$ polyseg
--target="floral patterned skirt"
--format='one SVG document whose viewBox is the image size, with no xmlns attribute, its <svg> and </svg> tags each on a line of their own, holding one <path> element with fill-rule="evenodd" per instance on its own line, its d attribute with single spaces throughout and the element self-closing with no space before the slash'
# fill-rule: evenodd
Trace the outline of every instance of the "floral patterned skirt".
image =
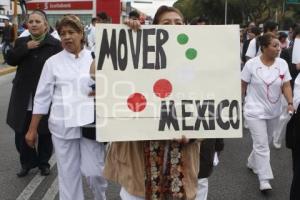
<svg viewBox="0 0 300 200">
<path fill-rule="evenodd" d="M 182 144 L 175 141 L 145 141 L 145 168 L 146 175 L 145 173 L 146 200 L 181 200 L 185 199 L 185 193 L 182 180 L 184 176 L 183 175 L 182 151 Z"/>
</svg>

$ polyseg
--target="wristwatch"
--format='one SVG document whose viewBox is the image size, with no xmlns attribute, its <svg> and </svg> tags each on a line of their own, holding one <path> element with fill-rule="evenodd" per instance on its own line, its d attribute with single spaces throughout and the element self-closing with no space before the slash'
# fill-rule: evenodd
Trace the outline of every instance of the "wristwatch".
<svg viewBox="0 0 300 200">
<path fill-rule="evenodd" d="M 289 102 L 288 105 L 293 105 L 293 103 L 291 102 Z"/>
</svg>

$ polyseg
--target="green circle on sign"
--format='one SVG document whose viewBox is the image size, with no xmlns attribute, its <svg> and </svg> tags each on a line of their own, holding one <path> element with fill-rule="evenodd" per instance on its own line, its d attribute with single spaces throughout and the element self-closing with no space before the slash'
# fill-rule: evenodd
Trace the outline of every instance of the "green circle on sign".
<svg viewBox="0 0 300 200">
<path fill-rule="evenodd" d="M 197 50 L 193 48 L 189 48 L 186 52 L 186 57 L 191 60 L 195 59 L 197 55 Z"/>
<path fill-rule="evenodd" d="M 179 44 L 183 45 L 187 43 L 189 39 L 187 35 L 183 33 L 181 34 L 180 34 L 177 36 L 177 40 Z"/>
</svg>

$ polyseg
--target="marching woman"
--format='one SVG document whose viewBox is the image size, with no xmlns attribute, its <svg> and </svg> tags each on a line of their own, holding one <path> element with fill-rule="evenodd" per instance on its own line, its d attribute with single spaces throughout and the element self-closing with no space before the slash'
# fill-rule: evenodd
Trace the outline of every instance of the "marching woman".
<svg viewBox="0 0 300 200">
<path fill-rule="evenodd" d="M 258 175 L 260 185 L 259 188 L 262 192 L 273 189 L 272 188 L 269 181 L 273 179 L 273 175 L 270 163 L 270 152 L 269 145 L 273 138 L 273 133 L 278 123 L 281 110 L 281 98 L 282 92 L 288 103 L 288 107 L 286 112 L 293 112 L 294 110 L 293 105 L 292 92 L 290 84 L 291 76 L 286 62 L 277 56 L 280 52 L 280 42 L 273 33 L 267 33 L 260 37 L 260 47 L 263 55 L 261 55 L 249 60 L 244 67 L 241 75 L 242 81 L 242 95 L 246 94 L 244 108 L 244 116 L 250 130 L 253 143 L 253 149 L 248 159 L 247 167 L 253 170 L 254 173 Z"/>
<path fill-rule="evenodd" d="M 41 171 L 41 175 L 49 175 L 50 171 L 49 160 L 52 154 L 52 148 L 51 135 L 48 128 L 48 109 L 43 117 L 38 128 L 39 136 L 37 146 L 37 148 L 32 148 L 27 145 L 25 141 L 25 135 L 29 126 L 32 113 L 33 100 L 41 73 L 45 62 L 48 58 L 62 50 L 60 42 L 54 38 L 48 33 L 49 27 L 46 15 L 42 10 L 34 10 L 29 16 L 27 24 L 30 35 L 26 37 L 20 38 L 15 41 L 14 48 L 7 53 L 7 61 L 9 65 L 17 66 L 17 69 L 13 84 L 7 116 L 7 123 L 15 132 L 15 145 L 20 155 L 21 169 L 17 174 L 18 177 L 25 177 L 31 169 L 38 166 Z"/>
<path fill-rule="evenodd" d="M 155 141 L 121 142 L 115 142 L 111 144 L 107 154 L 104 172 L 104 176 L 110 180 L 119 183 L 121 187 L 120 197 L 124 200 L 155 200 L 178 199 L 191 200 L 195 199 L 197 191 L 197 177 L 199 169 L 199 161 L 200 143 L 196 140 L 189 140 L 183 138 L 179 141 L 173 140 Z M 178 10 L 172 7 L 161 6 L 156 13 L 153 24 L 170 25 L 184 25 L 183 16 Z M 138 20 L 129 20 L 126 24 L 136 30 L 140 27 Z M 91 73 L 95 70 L 92 68 Z"/>
<path fill-rule="evenodd" d="M 90 85 L 94 82 L 90 79 L 89 72 L 90 66 L 93 60 L 90 51 L 84 49 L 84 28 L 79 19 L 73 15 L 68 15 L 61 19 L 58 29 L 64 50 L 48 59 L 43 69 L 34 100 L 33 114 L 29 129 L 26 135 L 26 141 L 29 146 L 33 147 L 38 134 L 37 129 L 39 123 L 42 116 L 46 114 L 51 106 L 49 121 L 49 127 L 51 134 L 57 160 L 60 200 L 83 200 L 84 198 L 82 183 L 82 174 L 86 176 L 89 184 L 94 194 L 96 200 L 106 200 L 105 193 L 107 182 L 102 176 L 102 172 L 104 165 L 104 159 L 105 149 L 104 144 L 82 137 L 82 131 L 81 126 L 94 122 L 94 102 L 93 98 L 88 96 L 91 91 Z"/>
</svg>

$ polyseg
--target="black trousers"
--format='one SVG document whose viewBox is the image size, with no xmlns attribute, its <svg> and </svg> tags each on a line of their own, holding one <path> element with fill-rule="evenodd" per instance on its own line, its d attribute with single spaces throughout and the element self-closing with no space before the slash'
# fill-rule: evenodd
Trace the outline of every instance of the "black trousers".
<svg viewBox="0 0 300 200">
<path fill-rule="evenodd" d="M 299 200 L 300 198 L 300 147 L 299 147 L 295 149 L 292 149 L 293 168 L 293 178 L 290 193 L 290 200 Z"/>
<path fill-rule="evenodd" d="M 26 169 L 33 168 L 38 166 L 39 168 L 46 167 L 50 167 L 49 162 L 49 160 L 52 154 L 53 148 L 51 137 L 51 135 L 48 129 L 49 128 L 44 128 L 38 129 L 39 134 L 38 135 L 38 141 L 37 150 L 36 148 L 32 148 L 28 146 L 25 140 L 25 136 L 29 127 L 32 113 L 28 111 L 25 120 L 25 124 L 24 129 L 20 132 L 15 132 L 15 142 L 16 148 L 19 153 L 20 157 L 20 161 L 22 168 Z M 47 120 L 44 120 L 45 122 L 40 121 L 42 126 L 47 126 Z"/>
</svg>

